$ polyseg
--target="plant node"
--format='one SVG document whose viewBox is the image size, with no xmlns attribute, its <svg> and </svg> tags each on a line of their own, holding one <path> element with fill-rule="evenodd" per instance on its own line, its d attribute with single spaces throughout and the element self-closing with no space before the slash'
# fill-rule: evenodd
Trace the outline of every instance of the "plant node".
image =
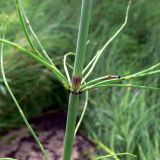
<svg viewBox="0 0 160 160">
<path fill-rule="evenodd" d="M 73 76 L 72 81 L 72 90 L 73 92 L 77 92 L 79 89 L 81 84 L 81 80 L 82 80 L 81 76 Z"/>
</svg>

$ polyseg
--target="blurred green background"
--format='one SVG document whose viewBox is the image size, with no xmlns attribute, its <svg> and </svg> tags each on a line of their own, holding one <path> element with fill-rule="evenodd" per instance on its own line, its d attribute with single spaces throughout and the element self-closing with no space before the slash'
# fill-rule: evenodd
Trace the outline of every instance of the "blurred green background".
<svg viewBox="0 0 160 160">
<path fill-rule="evenodd" d="M 122 152 L 129 152 L 138 155 L 139 160 L 160 160 L 160 154 L 160 93 L 156 91 L 143 90 L 127 88 L 128 89 L 112 88 L 110 89 L 96 90 L 90 93 L 89 105 L 82 124 L 81 128 L 87 137 L 94 141 L 96 140 L 100 141 L 107 147 L 117 153 Z M 127 75 L 151 66 L 159 61 L 160 47 L 160 9 L 160 4 L 159 0 L 139 0 L 133 2 L 130 11 L 128 23 L 123 31 L 112 43 L 105 52 L 99 61 L 90 79 L 109 74 Z M 9 83 L 27 116 L 29 118 L 41 115 L 43 110 L 56 110 L 61 108 L 66 110 L 68 93 L 64 90 L 51 73 L 40 65 L 8 46 L 5 46 L 4 65 L 7 78 Z M 69 0 L 23 0 L 24 6 L 33 28 L 55 64 L 63 71 L 63 55 L 70 51 L 75 52 L 81 1 Z M 86 60 L 86 65 L 96 52 L 114 33 L 123 22 L 128 1 L 126 0 L 115 0 L 111 1 L 101 0 L 94 0 L 89 37 L 90 42 L 87 49 Z M 27 48 L 29 47 L 21 28 L 15 8 L 14 1 L 10 1 L 0 0 L 0 33 L 2 33 L 3 25 L 5 21 L 5 16 L 9 16 L 9 24 L 7 29 L 6 38 L 10 40 L 18 43 Z M 19 126 L 23 123 L 16 109 L 1 80 L 0 74 L 0 131 L 2 131 Z M 156 86 L 160 83 L 159 75 L 134 80 L 134 84 L 142 84 Z M 98 155 L 107 153 L 98 145 L 97 150 Z M 68 61 L 73 65 L 73 57 Z M 132 158 L 128 157 L 125 159 L 129 160 Z M 82 106 L 78 109 L 82 110 Z"/>
</svg>

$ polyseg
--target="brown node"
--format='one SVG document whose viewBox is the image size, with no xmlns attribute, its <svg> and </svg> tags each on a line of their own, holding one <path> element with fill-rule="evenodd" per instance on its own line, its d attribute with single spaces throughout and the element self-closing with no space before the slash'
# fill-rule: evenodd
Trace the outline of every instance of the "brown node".
<svg viewBox="0 0 160 160">
<path fill-rule="evenodd" d="M 72 80 L 72 84 L 77 85 L 79 85 L 80 84 L 82 79 L 81 76 L 73 76 Z"/>
<path fill-rule="evenodd" d="M 103 79 L 105 80 L 118 79 L 122 77 L 119 75 L 108 75 Z"/>
<path fill-rule="evenodd" d="M 77 92 L 77 91 L 79 88 L 81 84 L 81 80 L 82 80 L 81 76 L 73 76 L 72 81 L 72 90 L 76 92 Z"/>
</svg>

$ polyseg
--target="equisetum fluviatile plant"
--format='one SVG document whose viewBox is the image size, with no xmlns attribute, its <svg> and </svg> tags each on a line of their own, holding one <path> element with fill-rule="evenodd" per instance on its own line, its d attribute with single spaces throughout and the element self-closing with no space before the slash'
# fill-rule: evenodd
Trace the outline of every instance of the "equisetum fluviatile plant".
<svg viewBox="0 0 160 160">
<path fill-rule="evenodd" d="M 7 26 L 7 21 L 6 23 L 2 37 L 0 38 L 1 48 L 1 52 L 0 56 L 2 77 L 0 80 L 4 82 L 8 91 L 12 98 L 27 127 L 34 138 L 40 149 L 45 159 L 49 160 L 47 153 L 28 122 L 23 112 L 9 86 L 6 78 L 3 66 L 3 51 L 4 45 L 8 45 L 12 47 L 41 64 L 45 67 L 49 69 L 62 84 L 66 90 L 70 91 L 69 99 L 67 119 L 66 130 L 65 134 L 64 147 L 63 160 L 71 160 L 72 150 L 75 136 L 77 132 L 82 120 L 86 110 L 88 99 L 88 94 L 96 88 L 121 87 L 132 87 L 146 89 L 159 90 L 159 88 L 151 86 L 145 86 L 138 84 L 133 84 L 127 83 L 128 80 L 142 77 L 154 74 L 160 73 L 160 62 L 148 68 L 133 74 L 125 76 L 121 75 L 105 75 L 89 81 L 86 81 L 91 74 L 96 66 L 99 59 L 104 52 L 107 47 L 119 34 L 124 28 L 127 23 L 130 5 L 131 5 L 131 1 L 129 1 L 126 11 L 126 14 L 124 22 L 114 35 L 107 41 L 101 49 L 97 51 L 97 52 L 84 68 L 86 47 L 87 47 L 89 28 L 92 3 L 93 0 L 82 0 L 81 12 L 80 19 L 77 44 L 75 53 L 67 53 L 64 57 L 63 63 L 66 75 L 63 75 L 60 71 L 54 64 L 54 63 L 48 55 L 43 46 L 36 35 L 28 19 L 22 4 L 21 0 L 15 0 L 16 8 L 23 31 L 28 42 L 30 46 L 30 50 L 23 47 L 13 42 L 9 41 L 5 39 L 5 34 Z M 80 94 L 85 94 L 85 104 L 79 121 L 76 124 L 76 117 L 77 109 L 79 105 L 79 100 Z M 73 70 L 72 77 L 68 70 L 67 59 L 68 56 L 75 56 L 74 66 L 70 66 Z M 126 155 L 135 156 L 128 153 L 122 153 L 118 154 L 105 155 L 95 158 L 96 160 L 111 157 Z M 31 36 L 35 39 L 36 44 L 32 42 Z M 0 158 L 1 159 L 10 159 L 8 158 Z M 37 49 L 37 44 L 40 49 Z"/>
</svg>

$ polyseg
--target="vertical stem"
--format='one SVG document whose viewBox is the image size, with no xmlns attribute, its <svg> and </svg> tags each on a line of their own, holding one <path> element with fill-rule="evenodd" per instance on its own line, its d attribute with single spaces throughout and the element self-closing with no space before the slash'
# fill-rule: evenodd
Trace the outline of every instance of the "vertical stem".
<svg viewBox="0 0 160 160">
<path fill-rule="evenodd" d="M 68 111 L 67 120 L 66 129 L 65 140 L 64 151 L 63 160 L 71 160 L 72 150 L 72 148 L 74 140 L 74 133 L 75 129 L 76 121 L 77 108 L 79 100 L 79 96 L 71 93 L 69 99 Z"/>
<path fill-rule="evenodd" d="M 86 47 L 88 35 L 90 19 L 91 9 L 92 4 L 92 0 L 82 0 L 81 16 L 80 19 L 79 32 L 78 37 L 76 50 L 76 54 L 74 66 L 73 75 L 73 90 L 77 90 L 79 87 L 81 83 L 82 73 L 85 57 Z M 76 83 L 78 84 L 74 84 L 74 82 Z"/>
<path fill-rule="evenodd" d="M 78 37 L 77 44 L 75 62 L 73 71 L 72 82 L 72 91 L 74 91 L 70 94 L 69 101 L 67 119 L 66 130 L 64 143 L 64 147 L 63 160 L 71 160 L 73 144 L 74 142 L 74 136 L 76 121 L 76 116 L 79 100 L 79 94 L 77 93 L 79 88 L 80 88 L 82 76 L 83 67 L 85 58 L 86 46 L 88 36 L 90 17 L 92 2 L 92 0 L 82 0 L 81 14 L 80 21 Z"/>
</svg>

